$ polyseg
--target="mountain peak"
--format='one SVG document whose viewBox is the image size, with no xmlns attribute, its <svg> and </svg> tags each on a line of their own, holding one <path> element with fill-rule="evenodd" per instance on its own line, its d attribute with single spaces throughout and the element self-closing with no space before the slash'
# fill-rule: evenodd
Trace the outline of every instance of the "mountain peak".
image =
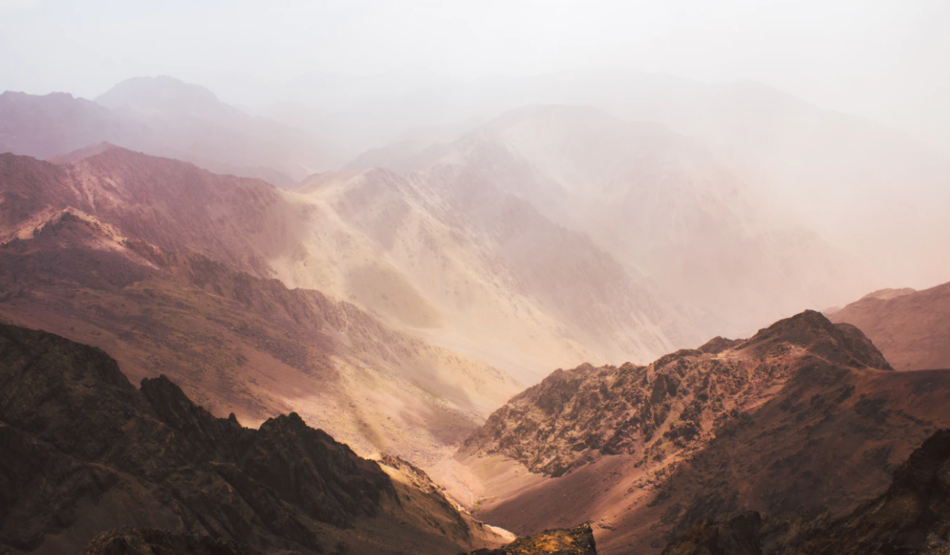
<svg viewBox="0 0 950 555">
<path fill-rule="evenodd" d="M 214 120 L 238 111 L 221 102 L 216 95 L 205 87 L 188 83 L 168 76 L 136 77 L 122 81 L 95 99 L 96 103 L 111 109 L 129 113 L 141 118 L 172 115 L 204 118 Z"/>
<path fill-rule="evenodd" d="M 891 370 L 891 366 L 870 340 L 856 326 L 835 324 L 818 311 L 806 310 L 789 318 L 780 320 L 767 328 L 761 330 L 739 348 L 750 349 L 759 355 L 773 350 L 782 343 L 795 345 L 833 362 L 843 364 Z"/>
</svg>

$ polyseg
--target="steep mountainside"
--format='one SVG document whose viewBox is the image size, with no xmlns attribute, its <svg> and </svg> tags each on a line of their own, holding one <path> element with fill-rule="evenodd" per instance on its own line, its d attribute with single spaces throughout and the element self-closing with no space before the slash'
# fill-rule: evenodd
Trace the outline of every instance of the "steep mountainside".
<svg viewBox="0 0 950 555">
<path fill-rule="evenodd" d="M 599 548 L 605 553 L 654 552 L 691 526 L 708 518 L 725 519 L 751 509 L 776 522 L 827 511 L 839 517 L 885 489 L 892 468 L 937 427 L 950 424 L 950 409 L 943 400 L 950 391 L 950 371 L 895 373 L 873 345 L 855 326 L 835 324 L 813 311 L 778 322 L 746 341 L 713 340 L 699 349 L 674 352 L 647 366 L 585 367 L 559 372 L 519 395 L 493 414 L 468 440 L 458 456 L 459 465 L 447 480 L 456 496 L 480 508 L 480 517 L 520 534 L 562 524 L 570 519 L 587 518 L 594 522 Z"/>
<path fill-rule="evenodd" d="M 913 370 L 950 368 L 950 283 L 920 291 L 902 289 L 873 293 L 831 314 L 829 318 L 836 322 L 846 322 L 860 327 L 898 370 Z"/>
<path fill-rule="evenodd" d="M 350 300 L 390 325 L 501 368 L 530 384 L 564 361 L 646 360 L 700 338 L 680 309 L 658 298 L 648 280 L 630 273 L 582 235 L 554 225 L 526 203 L 495 188 L 480 173 L 449 168 L 404 178 L 381 170 L 314 177 L 299 193 L 284 192 L 256 180 L 219 176 L 173 160 L 154 158 L 113 147 L 77 160 L 70 156 L 59 166 L 7 154 L 0 161 L 6 203 L 0 216 L 0 235 L 6 241 L 13 237 L 27 238 L 62 209 L 75 209 L 115 228 L 121 236 L 146 242 L 166 251 L 192 251 L 258 277 L 279 279 L 288 287 L 318 290 L 335 298 Z"/>
<path fill-rule="evenodd" d="M 950 430 L 942 429 L 931 436 L 895 471 L 892 484 L 883 495 L 862 505 L 855 512 L 824 527 L 806 533 L 791 547 L 777 546 L 774 551 L 781 554 L 852 555 L 871 553 L 923 553 L 935 555 L 948 553 L 950 507 L 947 502 L 950 497 Z"/>
<path fill-rule="evenodd" d="M 596 244 L 628 267 L 644 272 L 660 284 L 670 297 L 708 312 L 707 321 L 700 321 L 705 331 L 746 333 L 804 306 L 820 307 L 839 302 L 870 286 L 869 271 L 856 271 L 860 263 L 781 212 L 761 189 L 721 163 L 709 150 L 656 124 L 626 122 L 593 108 L 569 106 L 533 106 L 512 111 L 458 140 L 388 164 L 393 170 L 420 169 L 442 164 L 479 172 L 491 185 L 525 200 L 562 225 L 589 234 Z"/>
<path fill-rule="evenodd" d="M 137 391 L 121 373 L 116 362 L 100 350 L 45 333 L 0 324 L 0 434 L 5 449 L 0 450 L 0 481 L 4 484 L 0 507 L 0 547 L 13 553 L 58 553 L 76 551 L 104 530 L 121 525 L 150 526 L 242 543 L 255 551 L 321 553 L 332 547 L 356 553 L 379 553 L 382 547 L 434 554 L 494 538 L 492 532 L 460 514 L 436 491 L 421 491 L 389 476 L 400 471 L 363 459 L 325 433 L 307 426 L 296 413 L 267 420 L 256 430 L 242 427 L 234 416 L 219 419 L 193 403 L 168 378 L 145 379 Z"/>
<path fill-rule="evenodd" d="M 392 451 L 422 465 L 442 457 L 492 410 L 521 387 L 509 375 L 484 363 L 396 331 L 350 303 L 336 301 L 314 290 L 288 289 L 282 282 L 253 275 L 271 272 L 266 249 L 254 246 L 282 236 L 266 234 L 268 214 L 294 213 L 277 189 L 258 181 L 216 176 L 188 165 L 114 149 L 72 165 L 58 166 L 23 157 L 0 156 L 4 193 L 0 222 L 4 243 L 0 249 L 0 317 L 17 324 L 44 329 L 106 349 L 114 354 L 131 380 L 168 374 L 196 399 L 220 416 L 233 411 L 245 422 L 256 424 L 278 413 L 296 411 L 310 423 L 321 426 L 366 455 L 379 450 Z M 289 216 L 276 225 L 291 225 Z"/>
<path fill-rule="evenodd" d="M 950 159 L 902 133 L 871 121 L 826 109 L 756 82 L 703 83 L 668 74 L 613 69 L 561 72 L 525 77 L 509 77 L 428 85 L 403 93 L 385 95 L 356 108 L 347 131 L 356 126 L 383 128 L 400 119 L 404 127 L 430 126 L 462 121 L 474 115 L 499 114 L 524 106 L 539 105 L 591 106 L 628 121 L 656 123 L 706 146 L 724 166 L 747 182 L 757 184 L 765 197 L 796 213 L 806 229 L 840 240 L 844 252 L 866 256 L 868 268 L 883 277 L 875 285 L 851 293 L 852 297 L 888 283 L 905 283 L 918 287 L 938 282 L 950 275 L 950 267 L 944 254 L 950 247 L 950 229 L 942 214 L 950 202 Z M 311 102 L 339 93 L 333 80 L 324 80 L 322 89 L 308 94 Z M 375 95 L 389 89 L 374 88 Z"/>
<path fill-rule="evenodd" d="M 372 238 L 373 248 L 382 251 L 386 266 L 367 267 L 360 257 L 334 262 L 347 273 L 351 291 L 359 301 L 403 322 L 424 329 L 421 333 L 437 343 L 456 346 L 448 330 L 474 343 L 478 350 L 496 349 L 504 356 L 533 356 L 552 366 L 537 365 L 516 377 L 532 383 L 560 360 L 646 360 L 699 337 L 682 312 L 657 296 L 652 285 L 644 276 L 628 271 L 583 235 L 552 223 L 528 203 L 502 190 L 487 174 L 474 167 L 439 165 L 422 172 L 400 175 L 378 169 L 311 178 L 298 191 L 345 223 L 357 235 Z M 388 300 L 407 297 L 399 291 L 401 278 L 416 286 L 420 297 L 410 306 Z M 397 273 L 384 281 L 373 277 Z M 439 313 L 445 325 L 437 321 L 432 312 Z"/>
<path fill-rule="evenodd" d="M 895 471 L 892 483 L 884 494 L 861 505 L 852 513 L 834 521 L 823 515 L 802 521 L 790 536 L 786 524 L 764 521 L 758 513 L 752 512 L 721 522 L 706 520 L 694 526 L 678 537 L 663 551 L 663 555 L 850 555 L 905 553 L 938 555 L 948 553 L 950 534 L 948 527 L 948 470 L 950 466 L 950 430 L 943 429 L 937 431 L 918 448 Z"/>
<path fill-rule="evenodd" d="M 121 527 L 101 534 L 92 540 L 86 549 L 85 555 L 151 555 L 168 552 L 178 555 L 251 555 L 251 551 L 244 545 L 234 542 L 212 539 L 208 536 L 197 536 L 189 534 L 175 534 L 162 529 Z"/>
</svg>

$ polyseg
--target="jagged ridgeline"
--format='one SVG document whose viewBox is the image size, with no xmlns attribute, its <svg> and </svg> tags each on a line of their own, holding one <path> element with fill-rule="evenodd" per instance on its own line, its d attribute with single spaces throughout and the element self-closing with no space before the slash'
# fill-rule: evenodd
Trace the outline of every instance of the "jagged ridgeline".
<svg viewBox="0 0 950 555">
<path fill-rule="evenodd" d="M 90 548 L 116 542 L 131 546 L 155 544 L 172 553 L 267 553 L 286 551 L 300 553 L 382 553 L 388 550 L 418 553 L 453 553 L 479 545 L 499 545 L 504 539 L 456 510 L 436 488 L 420 489 L 400 469 L 361 458 L 324 432 L 308 427 L 296 413 L 269 419 L 256 430 L 242 427 L 235 417 L 217 418 L 188 399 L 179 387 L 166 378 L 145 379 L 137 390 L 103 351 L 43 332 L 0 324 L 0 553 L 79 553 L 98 533 L 126 525 L 162 530 L 119 530 Z M 174 534 L 209 536 L 207 541 Z M 101 553 L 139 553 L 131 550 Z"/>
<path fill-rule="evenodd" d="M 626 365 L 595 368 L 587 364 L 569 371 L 557 370 L 539 384 L 524 391 L 490 416 L 486 424 L 465 440 L 464 452 L 499 453 L 519 461 L 535 472 L 559 476 L 602 455 L 637 454 L 655 458 L 665 447 L 684 448 L 712 435 L 715 428 L 741 418 L 739 411 L 767 395 L 770 389 L 795 377 L 800 369 L 815 371 L 820 365 L 830 369 L 835 366 L 890 369 L 889 364 L 857 328 L 849 325 L 834 325 L 817 312 L 808 311 L 798 316 L 778 323 L 745 342 L 717 337 L 696 350 L 681 350 L 663 357 L 648 366 Z"/>
<path fill-rule="evenodd" d="M 886 489 L 894 469 L 937 428 L 950 426 L 950 371 L 896 372 L 858 328 L 848 324 L 834 324 L 818 312 L 807 311 L 761 330 L 748 340 L 715 339 L 697 349 L 676 351 L 644 367 L 630 364 L 560 370 L 512 399 L 466 440 L 457 460 L 482 479 L 478 517 L 520 535 L 578 520 L 592 520 L 602 553 L 658 553 L 673 539 L 708 519 L 739 530 L 757 526 L 748 511 L 787 526 L 779 543 L 793 536 L 804 519 L 842 517 Z"/>
</svg>

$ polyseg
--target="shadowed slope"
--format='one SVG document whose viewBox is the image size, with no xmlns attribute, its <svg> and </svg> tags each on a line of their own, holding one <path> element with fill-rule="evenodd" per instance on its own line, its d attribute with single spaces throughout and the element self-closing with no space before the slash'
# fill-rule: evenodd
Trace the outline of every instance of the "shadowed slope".
<svg viewBox="0 0 950 555">
<path fill-rule="evenodd" d="M 257 430 L 242 427 L 234 416 L 219 419 L 190 401 L 168 378 L 145 379 L 137 391 L 120 372 L 117 363 L 100 350 L 40 332 L 0 324 L 0 456 L 0 483 L 7 484 L 0 500 L 0 544 L 14 552 L 52 553 L 74 550 L 102 531 L 121 525 L 151 526 L 239 542 L 255 551 L 272 552 L 289 549 L 306 553 L 324 553 L 330 540 L 357 553 L 377 553 L 381 546 L 437 554 L 484 541 L 481 529 L 462 516 L 435 491 L 423 491 L 392 480 L 387 469 L 360 457 L 325 433 L 306 426 L 296 413 L 268 420 Z M 458 528 L 444 528 L 440 521 L 462 523 Z M 426 499 L 438 497 L 442 503 L 433 505 Z"/>
<path fill-rule="evenodd" d="M 923 554 L 936 555 L 948 553 L 950 533 L 946 522 L 949 515 L 947 470 L 950 463 L 950 429 L 937 430 L 895 470 L 891 485 L 884 494 L 861 505 L 851 514 L 836 520 L 829 519 L 827 515 L 811 518 L 806 517 L 794 523 L 791 532 L 787 523 L 763 521 L 758 513 L 748 513 L 723 522 L 703 521 L 680 535 L 663 551 L 663 555 L 804 555 Z"/>
</svg>

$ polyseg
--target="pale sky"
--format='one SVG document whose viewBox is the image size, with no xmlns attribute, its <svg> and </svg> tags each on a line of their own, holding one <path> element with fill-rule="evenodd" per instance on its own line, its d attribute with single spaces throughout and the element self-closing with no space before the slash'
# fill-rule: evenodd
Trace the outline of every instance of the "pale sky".
<svg viewBox="0 0 950 555">
<path fill-rule="evenodd" d="M 571 69 L 621 68 L 665 72 L 710 83 L 754 79 L 826 108 L 871 118 L 898 128 L 950 155 L 950 1 L 944 0 L 757 0 L 672 0 L 648 2 L 609 0 L 169 0 L 148 3 L 130 0 L 0 0 L 0 90 L 20 90 L 32 93 L 64 91 L 91 99 L 127 77 L 166 74 L 208 87 L 226 101 L 244 106 L 278 101 L 281 87 L 298 75 L 313 71 L 357 75 L 413 70 L 469 78 L 495 74 L 524 75 Z"/>
</svg>

